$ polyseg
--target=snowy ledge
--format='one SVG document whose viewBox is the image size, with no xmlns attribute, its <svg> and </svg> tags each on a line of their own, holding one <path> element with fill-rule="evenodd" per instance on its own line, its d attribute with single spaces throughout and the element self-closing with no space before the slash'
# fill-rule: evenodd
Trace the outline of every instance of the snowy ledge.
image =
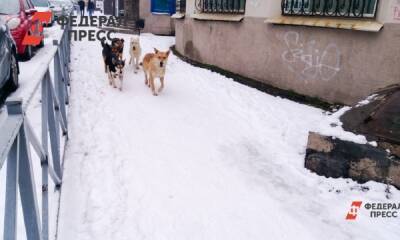
<svg viewBox="0 0 400 240">
<path fill-rule="evenodd" d="M 295 25 L 317 27 L 332 28 L 354 30 L 361 31 L 374 32 L 378 32 L 383 28 L 383 24 L 376 21 L 356 20 L 345 19 L 327 18 L 302 17 L 293 17 L 281 16 L 279 17 L 266 19 L 264 23 L 269 23 L 281 25 Z"/>
<path fill-rule="evenodd" d="M 184 13 L 176 13 L 172 15 L 171 18 L 176 19 L 182 19 L 186 16 L 185 15 Z"/>
<path fill-rule="evenodd" d="M 197 20 L 203 20 L 220 21 L 224 21 L 239 22 L 244 19 L 244 15 L 230 14 L 212 14 L 199 13 L 191 15 L 191 17 Z"/>
</svg>

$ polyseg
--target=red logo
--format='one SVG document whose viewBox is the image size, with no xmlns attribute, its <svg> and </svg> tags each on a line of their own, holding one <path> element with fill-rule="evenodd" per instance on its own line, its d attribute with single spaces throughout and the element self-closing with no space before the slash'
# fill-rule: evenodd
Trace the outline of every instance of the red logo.
<svg viewBox="0 0 400 240">
<path fill-rule="evenodd" d="M 31 35 L 28 32 L 25 36 L 22 43 L 24 45 L 31 45 L 35 46 L 39 45 L 42 40 L 44 37 L 42 33 L 43 33 L 43 23 L 50 23 L 52 15 L 51 12 L 37 12 L 33 15 L 32 20 L 34 23 L 31 27 L 30 31 Z"/>
<path fill-rule="evenodd" d="M 348 212 L 346 216 L 346 220 L 356 220 L 358 213 L 359 209 L 360 210 L 362 203 L 362 201 L 353 201 L 351 205 L 350 211 Z"/>
</svg>

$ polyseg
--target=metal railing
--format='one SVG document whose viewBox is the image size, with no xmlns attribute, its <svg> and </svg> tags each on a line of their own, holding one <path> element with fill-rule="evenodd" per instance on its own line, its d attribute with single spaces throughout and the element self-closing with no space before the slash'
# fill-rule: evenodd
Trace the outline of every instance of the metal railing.
<svg viewBox="0 0 400 240">
<path fill-rule="evenodd" d="M 245 12 L 246 0 L 196 0 L 195 3 L 196 9 L 201 12 L 206 13 L 214 13 L 233 14 L 244 14 Z"/>
<path fill-rule="evenodd" d="M 282 0 L 282 15 L 297 16 L 320 16 L 333 17 L 356 18 L 375 18 L 376 16 L 379 0 Z"/>
<path fill-rule="evenodd" d="M 186 0 L 177 0 L 176 3 L 176 12 L 179 13 L 185 13 L 186 11 Z"/>
<path fill-rule="evenodd" d="M 7 99 L 6 104 L 8 115 L 0 129 L 0 171 L 7 160 L 6 178 L 4 229 L 3 240 L 15 240 L 17 236 L 17 228 L 18 192 L 19 192 L 26 234 L 26 238 L 30 240 L 47 240 L 49 236 L 49 210 L 48 181 L 49 175 L 58 190 L 62 182 L 62 141 L 64 136 L 66 144 L 68 137 L 67 112 L 69 80 L 70 42 L 68 34 L 69 27 L 67 26 L 62 35 L 60 41 L 54 40 L 53 44 L 57 45 L 52 54 L 47 66 L 39 75 L 41 81 L 37 83 L 34 92 L 41 88 L 41 142 L 36 136 L 26 115 L 27 108 L 30 103 L 32 96 L 23 103 L 21 99 L 11 98 Z M 42 201 L 41 216 L 39 212 L 32 159 L 30 153 L 32 147 L 40 160 L 42 175 Z M 52 60 L 54 64 L 54 75 L 50 75 L 50 64 Z"/>
</svg>

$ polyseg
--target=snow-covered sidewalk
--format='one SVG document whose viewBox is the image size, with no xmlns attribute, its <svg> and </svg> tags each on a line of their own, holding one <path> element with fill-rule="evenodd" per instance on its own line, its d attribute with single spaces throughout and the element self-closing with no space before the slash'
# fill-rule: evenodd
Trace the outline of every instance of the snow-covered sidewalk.
<svg viewBox="0 0 400 240">
<path fill-rule="evenodd" d="M 349 180 L 320 177 L 303 168 L 308 131 L 316 131 L 348 136 L 339 127 L 331 128 L 331 123 L 337 121 L 336 116 L 327 116 L 321 110 L 268 95 L 242 85 L 213 72 L 192 66 L 171 55 L 169 60 L 164 91 L 157 97 L 152 96 L 150 90 L 144 86 L 144 73 L 134 74 L 132 65 L 126 68 L 123 93 L 110 87 L 104 72 L 100 42 L 74 42 L 72 53 L 72 86 L 70 112 L 70 141 L 67 147 L 58 240 L 107 240 L 112 239 L 189 240 L 202 239 L 206 240 L 327 239 L 345 240 L 350 239 L 396 239 L 400 234 L 400 223 L 398 219 L 372 219 L 362 211 L 358 220 L 353 222 L 344 221 L 352 201 L 359 200 L 374 202 L 400 202 L 400 193 L 392 188 L 392 199 L 386 200 L 384 184 L 368 183 L 369 191 L 362 191 L 359 184 Z M 145 34 L 140 37 L 145 52 L 150 52 L 154 46 L 164 51 L 175 42 L 173 38 Z M 130 36 L 120 34 L 126 41 L 125 56 L 129 62 L 128 48 Z"/>
</svg>

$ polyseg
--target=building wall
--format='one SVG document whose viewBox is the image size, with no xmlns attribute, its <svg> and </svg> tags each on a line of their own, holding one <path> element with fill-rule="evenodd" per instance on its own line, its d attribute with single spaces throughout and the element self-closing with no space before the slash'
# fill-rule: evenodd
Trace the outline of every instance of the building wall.
<svg viewBox="0 0 400 240">
<path fill-rule="evenodd" d="M 394 8 L 398 0 L 379 1 L 387 3 L 379 5 L 377 20 L 385 23 L 384 27 L 380 32 L 376 33 L 348 30 L 311 27 L 267 24 L 263 21 L 269 17 L 280 16 L 280 1 L 274 0 L 248 0 L 246 6 L 246 17 L 240 22 L 200 21 L 189 17 L 197 11 L 193 6 L 194 0 L 187 0 L 187 17 L 182 20 L 176 20 L 176 47 L 179 52 L 192 59 L 204 63 L 211 64 L 241 75 L 285 89 L 289 89 L 303 94 L 320 98 L 330 102 L 339 102 L 347 104 L 352 104 L 381 87 L 400 82 L 400 44 L 400 20 L 395 19 Z"/>
<path fill-rule="evenodd" d="M 104 0 L 104 14 L 109 15 L 114 15 L 115 13 L 115 5 L 114 7 L 115 2 L 111 0 Z"/>
<path fill-rule="evenodd" d="M 147 32 L 155 34 L 164 35 L 173 35 L 175 26 L 173 21 L 168 14 L 155 14 L 151 12 L 151 0 L 140 0 L 139 7 L 140 14 L 140 18 L 145 19 L 145 27 L 143 32 Z M 105 14 L 110 15 L 116 15 L 115 8 L 115 0 L 104 0 Z M 123 9 L 123 0 L 117 0 L 120 2 L 119 7 L 121 9 Z"/>
<path fill-rule="evenodd" d="M 173 35 L 174 33 L 175 26 L 173 21 L 169 15 L 167 14 L 155 14 L 151 12 L 151 0 L 140 0 L 140 18 L 144 19 L 145 21 L 145 27 L 144 32 L 149 32 L 154 34 L 165 35 Z"/>
</svg>

